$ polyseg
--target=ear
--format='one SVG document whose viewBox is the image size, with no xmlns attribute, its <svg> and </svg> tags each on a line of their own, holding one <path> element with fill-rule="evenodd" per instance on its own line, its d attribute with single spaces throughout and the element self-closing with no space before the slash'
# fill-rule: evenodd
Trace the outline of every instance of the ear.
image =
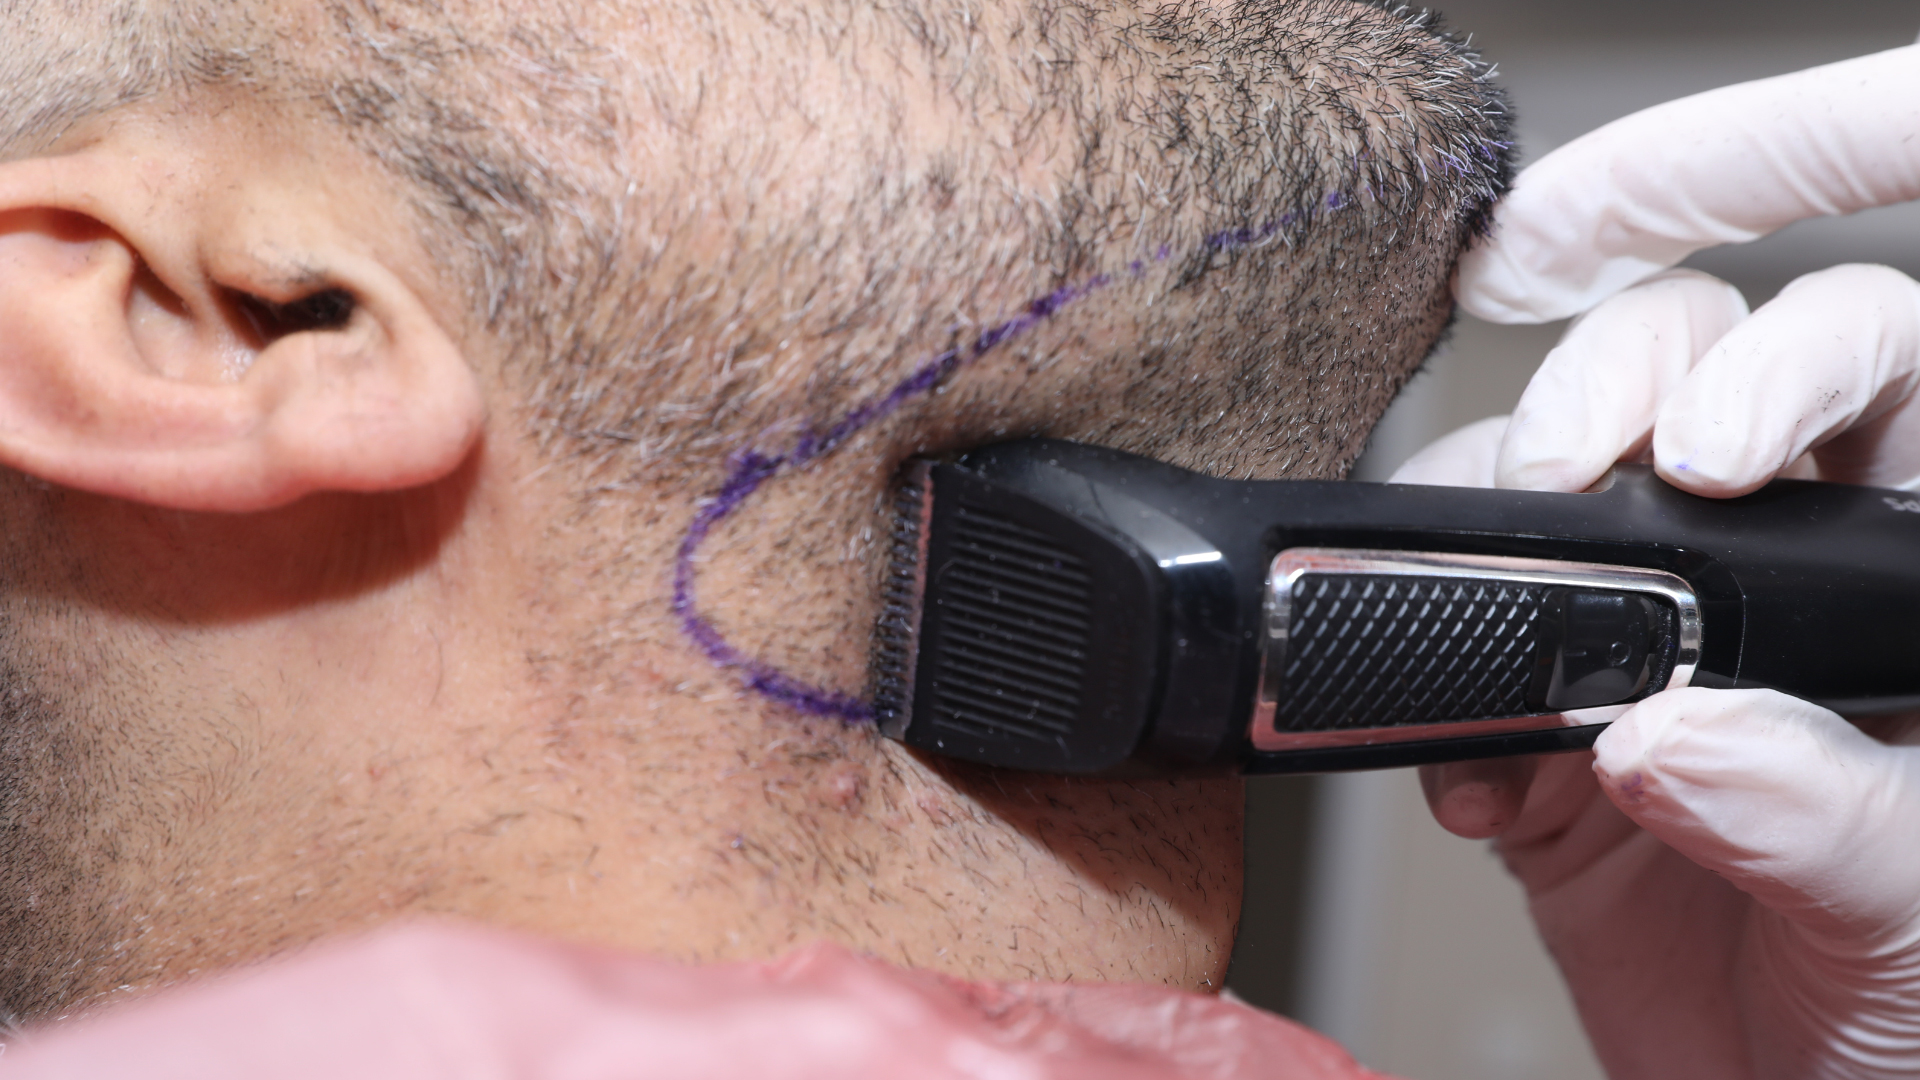
<svg viewBox="0 0 1920 1080">
<path fill-rule="evenodd" d="M 204 155 L 168 159 L 115 147 L 110 139 L 77 154 L 0 164 L 0 463 L 63 486 L 178 509 L 244 512 L 267 509 L 320 490 L 383 491 L 424 484 L 452 472 L 472 449 L 485 416 L 472 368 L 416 292 L 344 223 L 342 201 L 247 172 L 209 175 Z"/>
</svg>

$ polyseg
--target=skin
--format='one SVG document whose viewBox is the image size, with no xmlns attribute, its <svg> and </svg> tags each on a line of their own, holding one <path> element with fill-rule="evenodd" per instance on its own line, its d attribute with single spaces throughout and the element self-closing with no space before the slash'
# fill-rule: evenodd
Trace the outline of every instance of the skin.
<svg viewBox="0 0 1920 1080">
<path fill-rule="evenodd" d="M 0 58 L 0 344 L 0 689 L 0 1003 L 29 1021 L 408 915 L 443 914 L 690 960 L 765 958 L 820 939 L 961 976 L 1219 985 L 1239 912 L 1240 796 L 1236 779 L 1076 780 L 973 769 L 916 757 L 859 726 L 769 701 L 695 645 L 674 607 L 672 568 L 684 534 L 743 446 L 776 451 L 1063 285 L 1085 294 L 806 465 L 777 474 L 714 529 L 695 560 L 698 611 L 735 647 L 817 687 L 862 692 L 890 480 L 904 459 L 1032 433 L 1088 439 L 1231 475 L 1336 477 L 1447 322 L 1449 268 L 1505 177 L 1497 100 L 1477 69 L 1426 29 L 1360 4 L 1152 8 L 995 3 L 974 11 L 585 5 L 546 12 L 244 4 L 200 24 L 191 6 L 156 8 L 104 25 L 84 3 L 16 13 Z"/>
</svg>

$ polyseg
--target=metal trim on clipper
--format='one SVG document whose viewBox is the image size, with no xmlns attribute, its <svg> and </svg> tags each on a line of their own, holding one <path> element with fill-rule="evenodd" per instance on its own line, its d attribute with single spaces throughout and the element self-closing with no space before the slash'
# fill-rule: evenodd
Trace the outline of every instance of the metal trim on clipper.
<svg viewBox="0 0 1920 1080">
<path fill-rule="evenodd" d="M 1367 744 L 1385 744 L 1482 733 L 1542 730 L 1567 724 L 1559 712 L 1467 720 L 1457 723 L 1370 726 L 1362 729 L 1282 731 L 1276 723 L 1291 642 L 1295 585 L 1306 574 L 1472 579 L 1532 586 L 1568 587 L 1654 595 L 1673 606 L 1674 644 L 1670 674 L 1658 689 L 1688 686 L 1701 656 L 1702 620 L 1698 598 L 1685 580 L 1674 574 L 1638 567 L 1486 555 L 1304 547 L 1282 551 L 1271 561 L 1264 591 L 1259 683 L 1248 735 L 1256 749 L 1265 752 Z"/>
</svg>

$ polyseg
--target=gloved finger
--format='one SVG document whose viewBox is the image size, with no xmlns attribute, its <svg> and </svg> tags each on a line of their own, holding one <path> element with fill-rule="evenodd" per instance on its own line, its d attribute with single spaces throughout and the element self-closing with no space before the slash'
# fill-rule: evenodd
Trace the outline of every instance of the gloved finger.
<svg viewBox="0 0 1920 1080">
<path fill-rule="evenodd" d="M 1538 758 L 1522 756 L 1446 763 L 1421 767 L 1419 772 L 1422 789 L 1436 821 L 1451 833 L 1471 839 L 1482 839 L 1500 835 L 1517 820 L 1525 804 L 1529 788 L 1538 767 Z"/>
<path fill-rule="evenodd" d="M 1920 46 L 1911 46 L 1783 76 L 1724 88 L 1657 106 L 1605 126 L 1547 155 L 1521 175 L 1496 215 L 1493 240 L 1466 255 L 1457 274 L 1456 294 L 1467 311 L 1494 322 L 1541 322 L 1573 315 L 1705 247 L 1752 240 L 1802 218 L 1842 214 L 1920 197 L 1920 73 Z"/>
<path fill-rule="evenodd" d="M 1571 492 L 1586 490 L 1618 461 L 1631 459 L 1644 451 L 1663 399 L 1684 378 L 1698 358 L 1749 313 L 1744 298 L 1736 288 L 1700 272 L 1675 269 L 1613 297 L 1575 321 L 1532 378 L 1515 411 L 1499 449 L 1494 478 L 1500 487 Z"/>
<path fill-rule="evenodd" d="M 1494 487 L 1494 463 L 1502 435 L 1507 426 L 1508 416 L 1497 416 L 1474 422 L 1436 440 L 1405 461 L 1391 476 L 1389 482 L 1398 483 L 1463 487 Z"/>
<path fill-rule="evenodd" d="M 1652 444 L 1656 467 L 1671 483 L 1703 495 L 1732 496 L 1757 488 L 1817 445 L 1902 403 L 1920 382 L 1920 284 L 1885 266 L 1842 266 L 1801 277 L 1717 342 L 1665 400 L 1655 421 Z"/>
<path fill-rule="evenodd" d="M 1920 486 L 1920 396 L 1909 396 L 1877 418 L 1863 422 L 1813 449 L 1810 455 L 1780 475 L 1798 478 L 1826 480 L 1840 483 L 1912 490 Z"/>
<path fill-rule="evenodd" d="M 1774 910 L 1831 941 L 1869 943 L 1884 929 L 1911 925 L 1920 911 L 1920 858 L 1916 858 L 1913 822 L 1920 819 L 1920 751 L 1880 743 L 1825 709 L 1772 691 L 1683 688 L 1657 694 L 1625 713 L 1596 743 L 1595 774 L 1611 800 L 1641 827 Z"/>
<path fill-rule="evenodd" d="M 1594 773 L 1591 751 L 1540 756 L 1519 819 L 1501 833 L 1494 847 L 1511 873 L 1521 882 L 1531 897 L 1551 892 L 1605 862 L 1611 853 L 1646 835 L 1613 805 L 1601 790 Z"/>
</svg>

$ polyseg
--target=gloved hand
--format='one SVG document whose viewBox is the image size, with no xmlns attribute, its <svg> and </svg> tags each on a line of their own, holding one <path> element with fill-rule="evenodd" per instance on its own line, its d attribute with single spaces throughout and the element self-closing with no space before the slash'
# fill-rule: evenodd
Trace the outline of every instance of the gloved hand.
<svg viewBox="0 0 1920 1080">
<path fill-rule="evenodd" d="M 361 1080 L 510 1077 L 528 1080 L 866 1080 L 983 1080 L 1237 1080 L 1281 1076 L 1303 1080 L 1386 1080 L 1359 1067 L 1332 1042 L 1277 1017 L 1227 1000 L 1157 986 L 966 982 L 858 957 L 836 946 L 816 945 L 777 962 L 690 966 L 475 927 L 420 925 L 398 927 L 108 1009 L 96 1017 L 28 1035 L 7 1050 L 0 1069 L 9 1078 L 139 1077 L 143 1080 Z"/>
<path fill-rule="evenodd" d="M 1739 495 L 1782 473 L 1889 486 L 1920 486 L 1920 408 L 1912 405 L 1920 363 L 1920 286 L 1886 267 L 1842 267 L 1805 277 L 1750 316 L 1737 291 L 1701 273 L 1662 270 L 1703 246 L 1754 238 L 1796 219 L 1920 197 L 1920 48 L 1910 48 L 1675 102 L 1614 123 L 1552 154 L 1522 175 L 1497 217 L 1495 238 L 1463 262 L 1457 289 L 1467 310 L 1501 321 L 1545 320 L 1587 310 L 1537 374 L 1510 423 L 1483 422 L 1447 438 L 1409 462 L 1397 479 L 1579 491 L 1619 459 L 1649 459 L 1669 482 L 1704 495 Z M 1920 752 L 1920 725 L 1904 720 L 1853 726 L 1832 713 L 1772 692 L 1674 689 L 1621 713 L 1590 754 L 1460 764 L 1423 770 L 1428 799 L 1441 823 L 1461 835 L 1490 836 L 1527 891 L 1538 927 L 1567 978 L 1598 1054 L 1614 1078 L 1884 1077 L 1920 1075 Z"/>
<path fill-rule="evenodd" d="M 1750 317 L 1738 292 L 1700 273 L 1655 274 L 1702 247 L 1754 238 L 1799 219 L 1920 198 L 1920 45 L 1672 102 L 1608 125 L 1548 156 L 1523 174 L 1497 216 L 1496 239 L 1466 256 L 1456 288 L 1464 308 L 1492 321 L 1542 321 L 1588 311 L 1544 365 L 1517 411 L 1497 466 L 1501 484 L 1578 490 L 1617 460 L 1650 452 L 1663 477 L 1701 495 L 1732 495 L 1752 489 L 1813 448 L 1820 476 L 1896 487 L 1920 477 L 1920 444 L 1911 407 L 1920 285 L 1885 267 L 1844 266 L 1803 277 Z"/>
</svg>

